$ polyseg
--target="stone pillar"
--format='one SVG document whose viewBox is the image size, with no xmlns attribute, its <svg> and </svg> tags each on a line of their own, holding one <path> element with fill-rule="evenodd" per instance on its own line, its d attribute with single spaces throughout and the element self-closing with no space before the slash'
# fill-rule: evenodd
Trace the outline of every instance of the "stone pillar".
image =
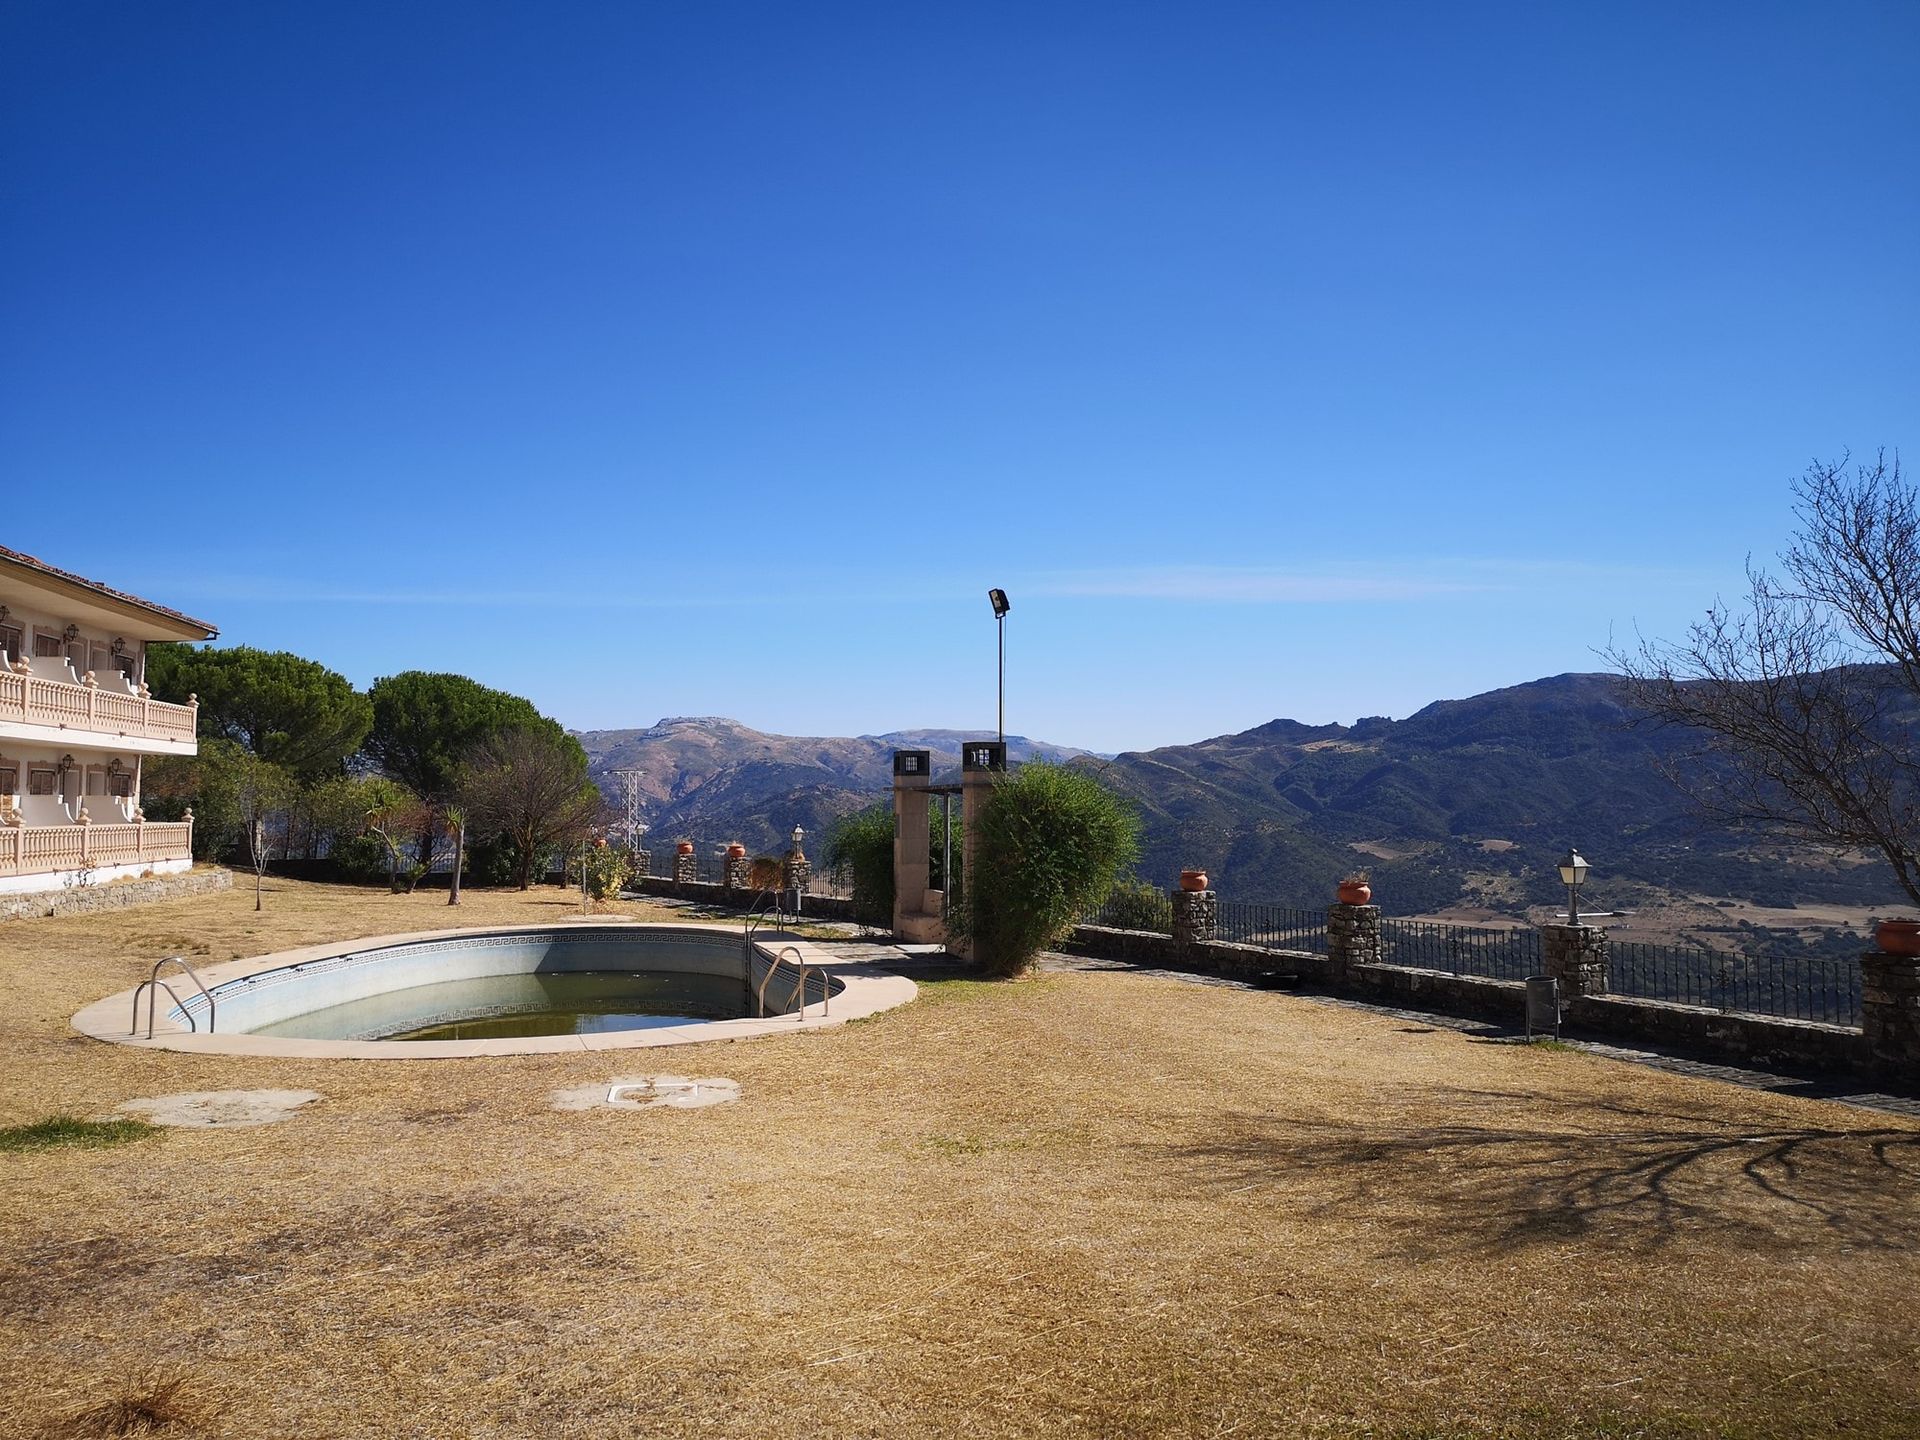
<svg viewBox="0 0 1920 1440">
<path fill-rule="evenodd" d="M 928 828 L 929 787 L 932 782 L 931 751 L 922 749 L 893 751 L 894 873 L 893 934 L 904 937 L 916 928 L 907 918 L 921 913 L 931 874 L 926 839 Z"/>
<path fill-rule="evenodd" d="M 729 893 L 749 888 L 749 877 L 752 863 L 751 857 L 745 854 L 737 855 L 729 853 L 723 856 L 723 877 L 722 882 L 724 890 Z"/>
<path fill-rule="evenodd" d="M 782 886 L 797 895 L 805 891 L 813 869 L 811 863 L 799 847 L 795 846 L 787 852 L 782 861 Z"/>
<path fill-rule="evenodd" d="M 976 870 L 976 859 L 980 842 L 980 818 L 991 795 L 996 778 L 1006 771 L 1006 749 L 1003 741 L 968 741 L 962 743 L 962 815 L 964 831 L 961 861 L 959 866 L 960 892 L 964 896 Z M 971 944 L 955 948 L 955 952 L 971 960 Z"/>
<path fill-rule="evenodd" d="M 695 882 L 698 877 L 698 855 L 691 852 L 681 852 L 676 848 L 672 864 L 672 880 L 677 885 L 683 885 Z"/>
<path fill-rule="evenodd" d="M 1217 927 L 1217 894 L 1214 890 L 1190 891 L 1176 887 L 1171 891 L 1172 913 L 1172 934 L 1176 944 L 1183 949 L 1215 939 Z"/>
<path fill-rule="evenodd" d="M 1562 1003 L 1582 996 L 1606 994 L 1608 989 L 1609 940 L 1605 929 L 1597 926 L 1549 924 L 1540 926 L 1544 973 L 1558 981 Z"/>
<path fill-rule="evenodd" d="M 1381 908 L 1374 904 L 1348 904 L 1336 902 L 1328 907 L 1328 954 L 1332 975 L 1337 979 L 1345 978 L 1355 966 L 1380 963 L 1382 959 Z"/>
<path fill-rule="evenodd" d="M 636 849 L 631 854 L 635 879 L 645 879 L 651 877 L 652 856 L 650 852 L 644 849 Z"/>
<path fill-rule="evenodd" d="M 1876 1072 L 1911 1080 L 1920 1079 L 1920 958 L 1871 951 L 1862 957 L 1862 1023 L 1868 1066 Z"/>
</svg>

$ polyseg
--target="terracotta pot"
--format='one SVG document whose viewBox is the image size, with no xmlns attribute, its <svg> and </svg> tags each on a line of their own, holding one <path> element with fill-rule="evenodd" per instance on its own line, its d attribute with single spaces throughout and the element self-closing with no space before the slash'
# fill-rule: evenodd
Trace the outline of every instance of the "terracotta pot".
<svg viewBox="0 0 1920 1440">
<path fill-rule="evenodd" d="M 1882 953 L 1905 956 L 1920 956 L 1920 921 L 1910 920 L 1886 920 L 1879 923 L 1876 933 L 1876 944 Z"/>
<path fill-rule="evenodd" d="M 683 855 L 690 855 L 694 853 L 694 844 L 690 841 L 682 841 L 677 843 L 676 848 L 676 853 Z"/>
<path fill-rule="evenodd" d="M 728 844 L 726 853 L 729 858 L 745 858 L 747 851 L 743 844 L 737 843 Z"/>
<path fill-rule="evenodd" d="M 1343 882 L 1337 887 L 1337 898 L 1339 903 L 1351 905 L 1365 905 L 1370 903 L 1372 896 L 1370 884 L 1363 882 Z"/>
<path fill-rule="evenodd" d="M 1200 892 L 1208 889 L 1208 875 L 1203 869 L 1185 869 L 1180 872 L 1179 882 L 1182 890 L 1190 892 Z"/>
</svg>

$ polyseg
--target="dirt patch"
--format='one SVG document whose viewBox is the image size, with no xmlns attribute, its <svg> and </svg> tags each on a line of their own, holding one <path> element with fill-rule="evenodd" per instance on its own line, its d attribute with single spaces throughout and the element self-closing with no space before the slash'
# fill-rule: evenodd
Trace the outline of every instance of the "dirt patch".
<svg viewBox="0 0 1920 1440">
<path fill-rule="evenodd" d="M 115 1107 L 118 1112 L 133 1115 L 155 1125 L 189 1128 L 228 1128 L 267 1125 L 288 1119 L 298 1110 L 325 1098 L 319 1093 L 309 1090 L 263 1089 L 189 1092 L 132 1100 Z"/>
</svg>

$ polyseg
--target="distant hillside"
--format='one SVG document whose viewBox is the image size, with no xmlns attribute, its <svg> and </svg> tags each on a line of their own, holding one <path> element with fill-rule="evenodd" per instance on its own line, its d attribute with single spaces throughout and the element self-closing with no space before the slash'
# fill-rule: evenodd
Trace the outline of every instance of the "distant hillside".
<svg viewBox="0 0 1920 1440">
<path fill-rule="evenodd" d="M 1463 904 L 1510 914 L 1563 899 L 1553 867 L 1571 842 L 1594 864 L 1589 902 L 1605 908 L 1689 893 L 1778 906 L 1823 902 L 1869 906 L 1899 899 L 1881 867 L 1867 860 L 1795 850 L 1705 826 L 1655 763 L 1684 747 L 1685 736 L 1633 723 L 1616 677 L 1575 673 L 1430 706 L 1405 719 L 1313 726 L 1281 719 L 1238 734 L 1104 759 L 1073 748 L 1008 737 L 1016 762 L 1038 755 L 1088 766 L 1137 804 L 1146 823 L 1142 874 L 1168 884 L 1183 866 L 1203 866 L 1226 895 L 1306 906 L 1322 905 L 1340 875 L 1364 867 L 1389 911 L 1412 914 Z M 677 718 L 643 729 L 580 734 L 602 789 L 616 795 L 615 768 L 644 767 L 642 786 L 656 843 L 686 835 L 708 843 L 739 839 L 757 852 L 777 848 L 797 823 L 818 836 L 837 818 L 881 797 L 890 783 L 893 748 L 933 748 L 938 768 L 957 768 L 961 731 L 925 729 L 846 738 L 772 736 L 722 718 Z"/>
<path fill-rule="evenodd" d="M 1553 866 L 1571 842 L 1593 863 L 1593 901 L 1626 904 L 1651 890 L 1692 892 L 1779 904 L 1815 900 L 1873 904 L 1898 898 L 1884 872 L 1873 863 L 1794 851 L 1703 826 L 1688 802 L 1660 773 L 1656 761 L 1683 748 L 1685 735 L 1634 724 L 1617 677 L 1574 673 L 1427 707 L 1403 721 L 1381 719 L 1315 727 L 1284 720 L 1191 745 L 1122 754 L 1097 766 L 1108 784 L 1135 799 L 1146 819 L 1145 874 L 1166 880 L 1184 866 L 1205 866 L 1225 894 L 1303 904 L 1320 904 L 1343 872 L 1367 868 L 1383 903 L 1403 914 L 1468 903 L 1506 911 L 1562 899 Z"/>
<path fill-rule="evenodd" d="M 625 768 L 642 768 L 647 822 L 656 841 L 686 836 L 707 842 L 738 840 L 757 852 L 783 847 L 795 823 L 818 835 L 838 817 L 877 800 L 891 784 L 891 756 L 895 748 L 926 748 L 935 752 L 935 766 L 957 767 L 961 742 L 981 732 L 931 729 L 854 737 L 796 737 L 763 733 L 723 717 L 675 717 L 643 729 L 575 732 L 589 758 L 590 773 L 610 797 L 621 793 L 612 772 Z M 1088 755 L 1086 751 L 1009 735 L 1009 755 L 1017 762 L 1034 757 L 1066 761 Z"/>
</svg>

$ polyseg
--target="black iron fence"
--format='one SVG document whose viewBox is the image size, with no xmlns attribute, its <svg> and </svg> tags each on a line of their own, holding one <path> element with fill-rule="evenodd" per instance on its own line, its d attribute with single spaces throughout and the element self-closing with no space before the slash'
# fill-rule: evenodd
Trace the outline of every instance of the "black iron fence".
<svg viewBox="0 0 1920 1440">
<path fill-rule="evenodd" d="M 1120 887 L 1099 904 L 1087 907 L 1080 914 L 1076 923 L 1170 935 L 1172 931 L 1172 901 L 1165 892 L 1132 887 Z"/>
<path fill-rule="evenodd" d="M 1518 981 L 1542 972 L 1543 962 L 1539 931 L 1530 927 L 1497 928 L 1384 918 L 1381 924 L 1381 956 L 1383 963 L 1406 967 L 1430 969 L 1452 974 Z"/>
<path fill-rule="evenodd" d="M 1645 942 L 1614 942 L 1609 946 L 1608 991 L 1616 995 L 1694 1005 L 1724 1011 L 1854 1026 L 1861 1025 L 1861 969 L 1856 959 L 1754 955 Z"/>
<path fill-rule="evenodd" d="M 1219 939 L 1271 948 L 1326 954 L 1328 949 L 1326 909 L 1307 910 L 1257 902 L 1220 900 L 1216 902 L 1216 934 Z"/>
</svg>

